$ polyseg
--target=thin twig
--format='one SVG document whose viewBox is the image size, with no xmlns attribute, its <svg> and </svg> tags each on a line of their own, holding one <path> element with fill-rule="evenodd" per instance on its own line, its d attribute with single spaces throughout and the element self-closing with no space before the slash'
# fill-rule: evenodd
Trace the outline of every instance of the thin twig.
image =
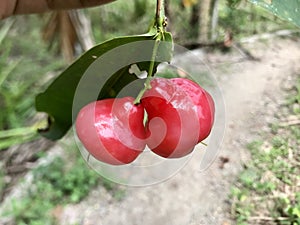
<svg viewBox="0 0 300 225">
<path fill-rule="evenodd" d="M 300 124 L 300 120 L 293 120 L 289 121 L 279 124 L 280 127 L 284 127 L 298 125 Z"/>
<path fill-rule="evenodd" d="M 162 0 L 157 0 L 156 11 L 156 20 L 157 24 L 160 19 L 161 14 Z"/>
<path fill-rule="evenodd" d="M 32 163 L 26 162 L 25 164 L 19 165 L 15 165 L 7 167 L 6 170 L 7 173 L 10 174 L 25 172 L 26 170 L 34 168 L 34 167 L 36 164 L 37 163 Z"/>
<path fill-rule="evenodd" d="M 279 217 L 275 218 L 263 216 L 254 216 L 247 219 L 252 221 L 255 220 L 257 221 L 258 220 L 262 221 L 260 220 L 267 221 L 280 221 L 289 220 L 289 218 L 287 217 Z"/>
</svg>

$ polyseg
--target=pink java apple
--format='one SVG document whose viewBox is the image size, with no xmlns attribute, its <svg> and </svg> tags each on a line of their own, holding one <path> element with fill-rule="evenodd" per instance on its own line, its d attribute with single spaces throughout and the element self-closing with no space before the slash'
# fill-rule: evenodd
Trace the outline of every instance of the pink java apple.
<svg viewBox="0 0 300 225">
<path fill-rule="evenodd" d="M 165 158 L 178 158 L 186 155 L 193 151 L 195 145 L 205 139 L 210 134 L 214 119 L 214 104 L 211 96 L 206 91 L 193 81 L 182 78 L 164 79 L 166 78 L 154 78 L 151 82 L 151 89 L 146 91 L 142 98 L 141 102 L 148 114 L 148 120 L 146 124 L 146 134 L 147 138 L 146 143 L 153 152 Z"/>
<path fill-rule="evenodd" d="M 82 108 L 78 114 L 76 121 L 76 129 L 77 135 L 80 140 L 89 153 L 98 160 L 109 164 L 116 165 L 128 164 L 135 160 L 145 147 L 145 132 L 143 123 L 144 113 L 144 108 L 140 105 L 133 105 L 134 98 L 130 97 L 123 97 L 125 98 L 106 99 L 93 102 Z"/>
</svg>

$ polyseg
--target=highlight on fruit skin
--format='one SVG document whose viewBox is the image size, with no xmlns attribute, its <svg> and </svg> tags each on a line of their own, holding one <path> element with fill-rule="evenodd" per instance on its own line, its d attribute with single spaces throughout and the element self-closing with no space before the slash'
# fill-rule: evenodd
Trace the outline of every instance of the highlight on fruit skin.
<svg viewBox="0 0 300 225">
<path fill-rule="evenodd" d="M 183 157 L 192 152 L 196 144 L 202 141 L 210 134 L 214 119 L 214 113 L 215 109 L 213 100 L 209 93 L 193 81 L 183 78 L 175 78 L 171 79 L 159 78 L 154 78 L 151 82 L 151 89 L 145 92 L 144 96 L 142 97 L 141 102 L 148 114 L 148 119 L 146 125 L 146 132 L 147 138 L 146 143 L 153 152 L 165 158 L 178 158 Z"/>
<path fill-rule="evenodd" d="M 210 133 L 214 123 L 215 109 L 215 105 L 212 97 L 206 90 L 196 83 L 189 79 L 179 78 L 172 78 L 174 79 L 170 79 L 170 81 L 177 85 L 177 86 L 188 94 L 191 98 L 194 104 L 197 106 L 197 110 L 199 122 L 201 127 L 199 132 L 198 143 L 202 141 L 208 137 Z"/>
<path fill-rule="evenodd" d="M 144 108 L 140 105 L 133 105 L 134 98 L 130 97 L 123 97 L 125 98 L 106 99 L 93 102 L 83 107 L 78 114 L 75 124 L 77 136 L 89 153 L 98 160 L 105 163 L 113 165 L 123 165 L 133 162 L 145 148 L 145 134 L 143 122 L 144 116 Z"/>
</svg>

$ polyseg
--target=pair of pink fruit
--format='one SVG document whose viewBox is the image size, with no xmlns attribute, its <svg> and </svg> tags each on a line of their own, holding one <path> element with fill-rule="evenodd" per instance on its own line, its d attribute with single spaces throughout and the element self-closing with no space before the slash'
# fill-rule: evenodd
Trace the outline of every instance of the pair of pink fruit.
<svg viewBox="0 0 300 225">
<path fill-rule="evenodd" d="M 165 158 L 176 158 L 183 157 L 192 152 L 195 146 L 209 135 L 214 121 L 214 103 L 212 97 L 204 89 L 194 82 L 188 79 L 182 78 L 164 79 L 166 78 L 154 78 L 151 82 L 151 88 L 144 93 L 140 104 L 135 105 L 132 97 L 117 98 L 100 100 L 89 104 L 82 108 L 79 113 L 76 120 L 76 131 L 80 140 L 89 153 L 98 160 L 113 165 L 119 165 L 131 163 L 142 153 L 146 145 L 156 154 Z M 147 115 L 147 119 L 144 125 L 144 116 L 146 110 Z"/>
</svg>

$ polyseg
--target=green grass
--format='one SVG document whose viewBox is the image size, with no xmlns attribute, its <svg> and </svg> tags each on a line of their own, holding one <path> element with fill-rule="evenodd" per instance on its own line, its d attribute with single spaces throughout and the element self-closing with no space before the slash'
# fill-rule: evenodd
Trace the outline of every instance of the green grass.
<svg viewBox="0 0 300 225">
<path fill-rule="evenodd" d="M 300 138 L 300 128 L 299 124 L 288 126 L 277 124 L 271 125 L 272 135 L 268 134 L 262 135 L 266 137 L 261 140 L 255 141 L 249 144 L 248 148 L 251 153 L 251 159 L 247 164 L 239 176 L 237 183 L 231 188 L 232 208 L 231 214 L 239 225 L 252 224 L 262 224 L 299 225 L 300 221 L 300 154 L 299 150 Z M 300 113 L 293 110 L 295 104 L 299 104 L 299 100 L 300 90 L 298 81 L 291 95 L 291 97 L 287 100 L 290 114 L 300 117 Z M 283 120 L 286 118 L 280 118 Z"/>
<path fill-rule="evenodd" d="M 50 51 L 48 51 L 46 45 L 41 40 L 39 29 L 41 25 L 36 16 L 29 16 L 22 19 L 16 19 L 14 23 L 9 20 L 5 22 L 1 21 L 0 26 L 0 109 L 0 130 L 1 134 L 0 141 L 0 150 L 5 149 L 9 146 L 22 143 L 31 140 L 35 137 L 34 132 L 27 133 L 23 135 L 19 133 L 15 135 L 13 131 L 19 131 L 20 128 L 33 126 L 33 119 L 36 113 L 34 107 L 35 95 L 41 91 L 44 87 L 48 71 L 56 71 L 62 68 L 63 64 L 59 57 L 58 58 Z"/>
<path fill-rule="evenodd" d="M 65 153 L 65 157 L 56 157 L 49 163 L 41 165 L 36 168 L 32 171 L 33 177 L 33 181 L 30 185 L 30 189 L 26 190 L 22 198 L 14 199 L 11 204 L 11 208 L 7 209 L 4 215 L 13 218 L 16 225 L 31 224 L 37 225 L 52 224 L 56 223 L 55 219 L 53 216 L 53 211 L 56 207 L 63 206 L 67 204 L 74 204 L 79 202 L 89 194 L 90 190 L 100 184 L 106 188 L 116 200 L 121 200 L 126 193 L 115 184 L 102 178 L 94 171 L 87 166 L 76 147 L 72 145 L 64 146 Z"/>
<path fill-rule="evenodd" d="M 42 42 L 40 35 L 41 20 L 36 16 L 29 16 L 20 18 L 14 23 L 8 24 L 4 23 L 0 23 L 0 105 L 0 149 L 3 149 L 1 153 L 9 146 L 30 140 L 31 136 L 23 135 L 27 132 L 26 127 L 31 126 L 36 113 L 34 106 L 35 96 L 44 89 L 47 84 L 47 80 L 54 78 L 56 73 L 66 66 L 61 57 L 57 56 L 55 52 L 47 48 L 46 44 Z M 39 166 L 32 171 L 33 177 L 33 182 L 28 190 L 25 190 L 25 195 L 20 199 L 15 199 L 12 201 L 11 210 L 6 210 L 6 216 L 11 216 L 17 225 L 30 224 L 30 225 L 55 224 L 55 221 L 51 213 L 56 206 L 63 205 L 70 203 L 76 203 L 86 197 L 92 188 L 101 183 L 116 199 L 122 199 L 124 195 L 123 191 L 118 189 L 115 185 L 108 181 L 103 179 L 86 165 L 75 146 L 64 146 L 67 157 L 57 157 L 51 163 Z M 4 169 L 1 168 L 0 175 L 0 193 L 2 193 L 6 186 Z M 38 157 L 45 157 L 45 153 L 41 152 Z"/>
<path fill-rule="evenodd" d="M 82 159 L 78 157 L 74 164 L 68 168 L 66 168 L 66 163 L 62 158 L 57 157 L 50 164 L 41 166 L 37 168 L 33 171 L 34 180 L 26 194 L 23 198 L 13 201 L 12 208 L 7 214 L 13 218 L 17 225 L 22 224 L 53 224 L 54 220 L 51 215 L 51 210 L 55 208 L 55 206 L 70 203 L 76 203 L 78 202 L 89 193 L 90 189 L 96 185 L 99 180 L 99 176 L 94 172 L 88 168 L 86 166 Z"/>
</svg>

